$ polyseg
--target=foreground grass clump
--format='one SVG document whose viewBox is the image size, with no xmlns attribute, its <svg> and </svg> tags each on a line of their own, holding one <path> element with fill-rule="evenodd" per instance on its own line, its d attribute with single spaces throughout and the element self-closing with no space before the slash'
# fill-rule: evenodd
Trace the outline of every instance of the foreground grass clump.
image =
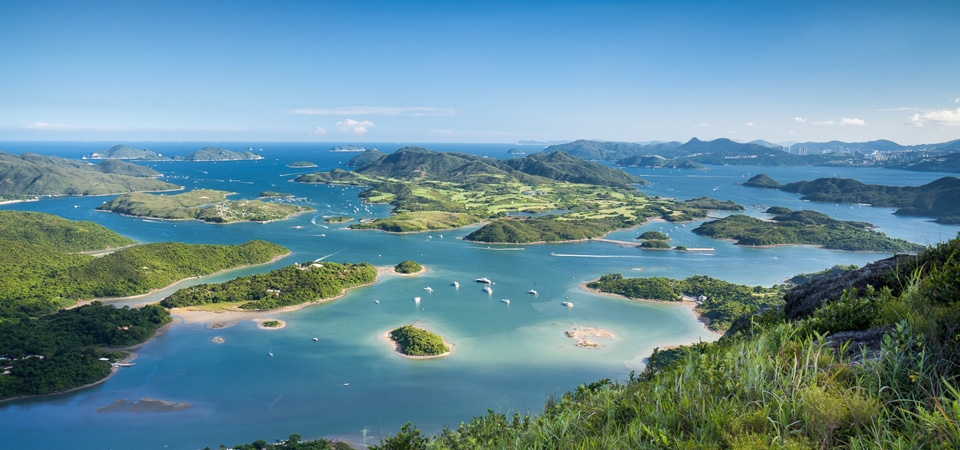
<svg viewBox="0 0 960 450">
<path fill-rule="evenodd" d="M 890 274 L 889 280 L 859 291 L 850 290 L 803 319 L 788 322 L 781 311 L 772 309 L 748 317 L 750 322 L 716 342 L 654 352 L 645 371 L 621 382 L 596 381 L 548 401 L 540 415 L 502 414 L 491 411 L 429 437 L 409 423 L 374 449 L 509 448 L 546 449 L 667 448 L 727 449 L 754 448 L 837 448 L 860 449 L 885 448 L 960 448 L 960 269 L 960 239 L 927 251 Z M 882 336 L 875 343 L 863 338 L 868 335 Z"/>
<path fill-rule="evenodd" d="M 435 356 L 450 352 L 450 347 L 445 344 L 442 337 L 434 333 L 409 325 L 407 325 L 390 331 L 390 338 L 397 343 L 400 353 L 410 356 Z"/>
</svg>

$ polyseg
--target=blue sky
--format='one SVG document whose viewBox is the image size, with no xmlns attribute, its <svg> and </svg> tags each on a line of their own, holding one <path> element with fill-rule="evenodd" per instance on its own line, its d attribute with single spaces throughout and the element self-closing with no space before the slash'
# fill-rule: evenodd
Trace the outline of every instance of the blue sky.
<svg viewBox="0 0 960 450">
<path fill-rule="evenodd" d="M 637 141 L 729 138 L 742 141 L 764 139 L 772 142 L 889 139 L 907 145 L 960 139 L 960 1 L 894 2 L 747 1 L 435 2 L 306 1 L 68 2 L 7 0 L 0 3 L 0 140 L 99 140 L 123 142 L 157 140 L 372 142 L 498 142 L 588 139 Z"/>
</svg>

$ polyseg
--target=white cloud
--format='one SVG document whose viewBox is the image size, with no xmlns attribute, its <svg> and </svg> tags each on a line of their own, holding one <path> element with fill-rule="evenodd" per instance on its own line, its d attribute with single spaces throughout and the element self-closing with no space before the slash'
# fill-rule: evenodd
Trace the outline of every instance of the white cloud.
<svg viewBox="0 0 960 450">
<path fill-rule="evenodd" d="M 835 124 L 835 122 L 830 120 L 826 121 L 817 121 L 813 122 L 814 125 L 823 126 L 830 126 Z"/>
<path fill-rule="evenodd" d="M 752 122 L 746 122 L 745 126 L 746 125 L 748 127 L 753 127 L 756 125 Z"/>
<path fill-rule="evenodd" d="M 347 120 L 340 121 L 336 123 L 337 128 L 340 132 L 357 134 L 358 135 L 364 135 L 370 128 L 376 126 L 371 121 L 358 121 L 351 119 L 345 119 Z"/>
<path fill-rule="evenodd" d="M 312 134 L 318 135 L 322 135 L 321 136 L 326 134 L 326 130 L 322 127 L 317 126 L 312 132 Z"/>
<path fill-rule="evenodd" d="M 808 119 L 801 117 L 795 117 L 795 119 L 794 120 L 799 123 L 806 123 Z"/>
<path fill-rule="evenodd" d="M 24 126 L 22 127 L 25 129 L 45 131 L 112 131 L 121 130 L 121 128 L 114 127 L 94 126 L 81 125 L 61 124 L 38 121 Z"/>
<path fill-rule="evenodd" d="M 849 125 L 863 126 L 867 124 L 864 120 L 856 118 L 848 118 L 844 117 L 840 122 L 840 126 Z"/>
<path fill-rule="evenodd" d="M 410 116 L 447 116 L 455 114 L 457 112 L 450 108 L 422 107 L 400 107 L 378 106 L 348 106 L 350 107 L 332 108 L 303 108 L 290 111 L 295 114 L 306 115 L 320 115 L 324 116 L 329 115 L 351 116 L 362 115 L 384 115 L 393 116 L 397 115 Z"/>
<path fill-rule="evenodd" d="M 915 114 L 909 118 L 909 122 L 919 127 L 922 127 L 929 123 L 934 124 L 950 126 L 960 126 L 960 107 L 955 110 L 929 111 L 923 114 Z"/>
<path fill-rule="evenodd" d="M 788 131 L 788 135 L 793 136 L 796 134 L 795 131 Z"/>
<path fill-rule="evenodd" d="M 695 127 L 708 127 L 711 125 L 707 123 L 697 123 L 692 125 Z"/>
<path fill-rule="evenodd" d="M 952 100 L 956 103 L 960 103 L 960 97 L 956 98 L 955 98 Z"/>
</svg>

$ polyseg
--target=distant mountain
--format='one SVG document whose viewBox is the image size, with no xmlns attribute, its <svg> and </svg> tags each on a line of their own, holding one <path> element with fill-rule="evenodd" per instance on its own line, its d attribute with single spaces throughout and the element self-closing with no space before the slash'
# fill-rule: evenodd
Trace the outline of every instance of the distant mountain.
<svg viewBox="0 0 960 450">
<path fill-rule="evenodd" d="M 575 157 L 587 160 L 616 160 L 643 153 L 644 146 L 641 144 L 622 142 L 614 142 L 583 140 L 578 140 L 567 144 L 552 145 L 544 149 L 542 153 L 551 153 L 559 151 Z"/>
<path fill-rule="evenodd" d="M 560 151 L 550 153 L 540 153 L 506 161 L 506 165 L 527 174 L 568 182 L 609 186 L 627 187 L 633 184 L 642 184 L 646 182 L 638 177 L 629 174 L 600 164 L 588 162 Z"/>
<path fill-rule="evenodd" d="M 543 141 L 529 140 L 519 140 L 513 145 L 542 145 L 547 146 L 552 145 L 556 145 L 568 143 L 570 141 L 560 140 Z"/>
<path fill-rule="evenodd" d="M 135 171 L 125 164 L 102 166 L 95 166 L 86 162 L 56 157 L 28 153 L 17 155 L 0 152 L 0 194 L 27 195 L 99 195 L 140 191 L 155 191 L 179 189 L 180 186 L 141 176 L 133 176 L 121 172 L 129 173 Z"/>
<path fill-rule="evenodd" d="M 435 152 L 421 147 L 404 147 L 393 153 L 384 155 L 357 168 L 356 172 L 365 175 L 411 180 L 420 179 L 463 183 L 480 182 L 495 182 L 505 177 L 511 177 L 523 182 L 538 184 L 546 179 L 611 186 L 627 186 L 644 182 L 643 180 L 619 170 L 573 157 L 562 152 L 548 153 L 539 153 L 506 161 L 461 153 Z"/>
<path fill-rule="evenodd" d="M 94 152 L 89 155 L 83 156 L 82 159 L 110 159 L 133 160 L 165 160 L 170 159 L 150 150 L 140 149 L 119 144 L 113 146 L 108 149 L 98 152 Z"/>
<path fill-rule="evenodd" d="M 177 160 L 192 161 L 217 161 L 240 160 L 259 160 L 264 158 L 262 156 L 251 151 L 247 150 L 240 152 L 236 152 L 222 148 L 212 147 L 205 147 L 184 157 L 176 157 Z"/>
<path fill-rule="evenodd" d="M 761 145 L 762 146 L 777 149 L 782 146 L 779 144 L 775 144 L 764 140 L 758 139 L 759 140 L 750 141 L 749 144 Z"/>
<path fill-rule="evenodd" d="M 735 142 L 728 139 L 717 139 L 713 141 L 704 141 L 694 138 L 676 149 L 678 151 L 687 153 L 688 158 L 699 163 L 719 165 L 761 165 L 774 166 L 805 165 L 809 163 L 801 157 L 757 144 L 744 144 Z"/>
</svg>

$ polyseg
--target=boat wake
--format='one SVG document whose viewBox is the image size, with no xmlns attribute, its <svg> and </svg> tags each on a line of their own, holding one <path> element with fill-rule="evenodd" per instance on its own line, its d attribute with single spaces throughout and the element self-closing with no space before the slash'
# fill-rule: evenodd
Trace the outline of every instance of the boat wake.
<svg viewBox="0 0 960 450">
<path fill-rule="evenodd" d="M 339 251 L 320 257 L 313 261 L 316 262 L 318 262 L 323 260 L 327 258 L 335 255 L 341 252 Z"/>
<path fill-rule="evenodd" d="M 559 257 L 568 257 L 591 258 L 643 258 L 643 255 L 599 255 L 577 254 L 568 254 L 550 253 L 550 256 Z"/>
</svg>

